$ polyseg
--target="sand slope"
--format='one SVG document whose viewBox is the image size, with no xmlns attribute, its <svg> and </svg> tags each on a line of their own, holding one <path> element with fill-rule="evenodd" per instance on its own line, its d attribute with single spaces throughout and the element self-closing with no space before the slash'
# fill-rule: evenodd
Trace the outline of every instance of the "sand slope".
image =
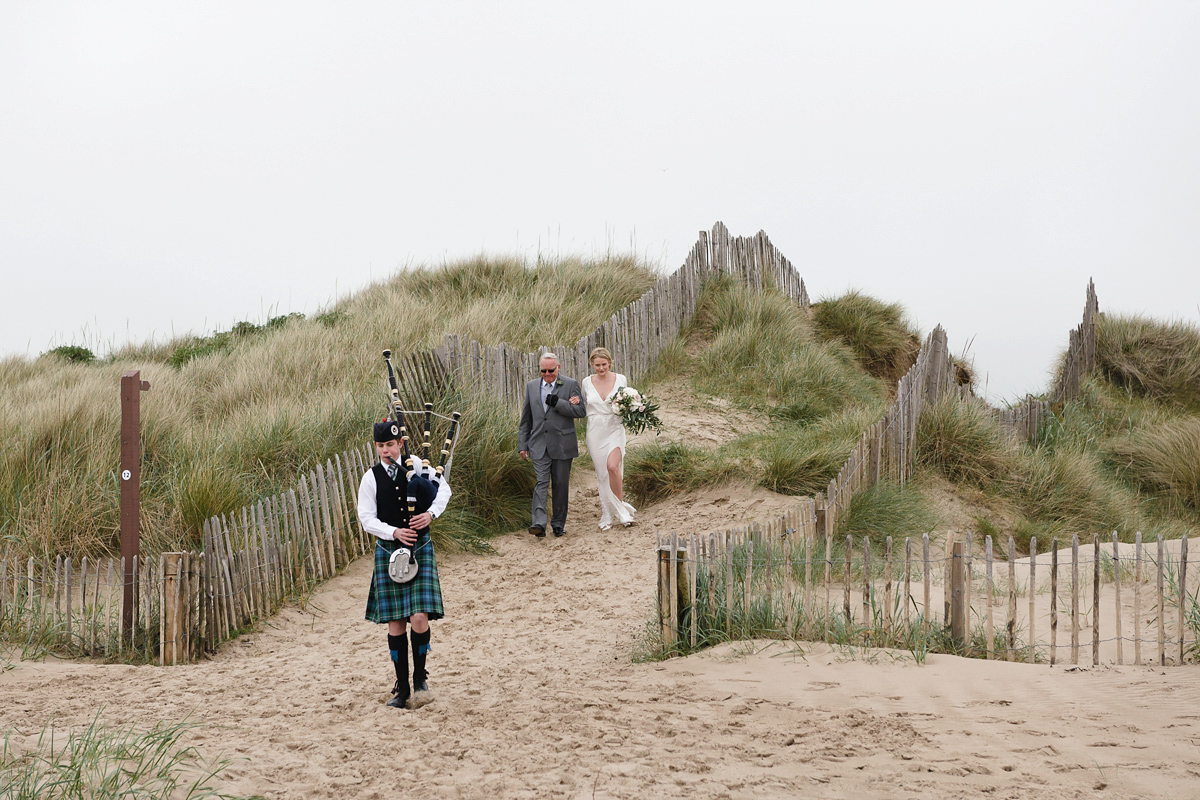
<svg viewBox="0 0 1200 800">
<path fill-rule="evenodd" d="M 204 663 L 175 668 L 21 662 L 0 676 L 0 722 L 20 749 L 53 714 L 60 725 L 84 725 L 100 707 L 104 720 L 150 728 L 155 721 L 191 718 L 204 724 L 189 737 L 206 754 L 238 757 L 219 784 L 226 791 L 279 798 L 512 797 L 830 797 L 1200 797 L 1200 670 L 1123 667 L 1076 670 L 934 657 L 920 667 L 905 652 L 833 651 L 822 645 L 736 644 L 668 663 L 634 663 L 631 656 L 653 610 L 655 532 L 713 529 L 787 505 L 787 498 L 735 486 L 682 498 L 643 513 L 636 528 L 597 532 L 594 476 L 577 470 L 567 537 L 556 541 L 515 533 L 497 540 L 495 555 L 443 557 L 441 569 L 448 617 L 435 625 L 430 667 L 436 702 L 413 713 L 384 707 L 392 681 L 383 628 L 363 621 L 369 563 L 363 559 L 314 594 L 308 607 L 286 611 Z"/>
</svg>

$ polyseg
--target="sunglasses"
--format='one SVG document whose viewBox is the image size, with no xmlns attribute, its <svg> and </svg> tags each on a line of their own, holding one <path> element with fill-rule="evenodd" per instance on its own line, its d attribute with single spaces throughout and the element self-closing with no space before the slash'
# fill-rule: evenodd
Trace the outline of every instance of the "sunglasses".
<svg viewBox="0 0 1200 800">
<path fill-rule="evenodd" d="M 556 368 L 550 369 L 540 369 L 540 373 L 545 374 L 552 373 L 557 371 L 557 366 Z"/>
</svg>

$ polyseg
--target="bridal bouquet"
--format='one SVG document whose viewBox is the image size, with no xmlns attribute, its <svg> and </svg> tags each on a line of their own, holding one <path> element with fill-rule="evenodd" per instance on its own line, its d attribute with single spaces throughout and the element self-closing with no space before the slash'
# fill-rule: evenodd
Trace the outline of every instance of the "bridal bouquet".
<svg viewBox="0 0 1200 800">
<path fill-rule="evenodd" d="M 652 402 L 649 397 L 641 395 L 637 390 L 631 387 L 622 387 L 616 393 L 611 402 L 614 411 L 620 418 L 625 429 L 635 435 L 647 429 L 658 431 L 662 429 L 662 423 L 655 413 L 660 406 Z"/>
</svg>

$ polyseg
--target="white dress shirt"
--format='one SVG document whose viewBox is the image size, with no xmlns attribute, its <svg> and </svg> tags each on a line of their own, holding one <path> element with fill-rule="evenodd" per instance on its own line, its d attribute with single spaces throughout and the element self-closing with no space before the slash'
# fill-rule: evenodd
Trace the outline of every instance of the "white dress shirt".
<svg viewBox="0 0 1200 800">
<path fill-rule="evenodd" d="M 394 540 L 397 528 L 378 519 L 376 495 L 377 485 L 373 469 L 365 473 L 360 483 L 357 507 L 359 520 L 365 531 L 382 540 Z M 443 479 L 439 482 L 437 494 L 428 510 L 434 518 L 441 515 L 448 503 L 451 493 L 447 480 Z"/>
</svg>

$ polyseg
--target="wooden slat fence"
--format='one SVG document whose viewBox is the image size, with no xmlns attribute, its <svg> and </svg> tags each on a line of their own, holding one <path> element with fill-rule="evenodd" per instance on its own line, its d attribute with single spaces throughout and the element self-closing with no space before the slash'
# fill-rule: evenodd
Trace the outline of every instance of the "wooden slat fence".
<svg viewBox="0 0 1200 800">
<path fill-rule="evenodd" d="M 183 663 L 210 651 L 250 625 L 275 613 L 286 598 L 329 578 L 374 544 L 358 524 L 355 512 L 359 479 L 375 458 L 369 443 L 317 465 L 292 490 L 204 522 L 201 552 L 165 553 L 139 564 L 139 599 L 133 636 L 121 628 L 123 561 L 119 558 L 85 559 L 59 558 L 54 562 L 0 560 L 0 620 L 12 639 L 19 635 L 46 646 L 86 655 L 129 660 L 159 660 L 165 663 Z"/>
<path fill-rule="evenodd" d="M 863 433 L 858 444 L 825 491 L 813 498 L 822 532 L 835 530 L 838 518 L 848 509 L 855 493 L 886 478 L 902 484 L 911 476 L 918 421 L 925 406 L 956 390 L 953 366 L 944 329 L 939 325 L 927 337 L 913 365 L 899 381 L 895 399 L 884 416 Z"/>
<path fill-rule="evenodd" d="M 119 654 L 133 660 L 152 658 L 158 649 L 158 630 L 161 620 L 161 594 L 156 588 L 161 582 L 161 563 L 157 558 L 135 559 L 134 568 L 139 575 L 140 589 L 135 599 L 132 629 L 126 630 L 121 611 L 125 562 L 121 557 L 75 558 L 60 556 L 53 560 L 6 558 L 0 559 L 0 625 L 10 641 L 23 642 L 27 651 L 44 652 L 70 642 L 73 651 L 88 655 Z"/>
<path fill-rule="evenodd" d="M 1070 332 L 1068 348 L 1050 399 L 1059 404 L 1078 398 L 1083 377 L 1095 369 L 1096 359 L 1095 317 L 1099 312 L 1098 301 L 1093 281 L 1089 280 L 1082 322 Z"/>
<path fill-rule="evenodd" d="M 992 409 L 992 413 L 1003 429 L 1007 431 L 1012 440 L 1032 444 L 1036 442 L 1042 423 L 1052 415 L 1050 402 L 1027 395 L 1025 399 L 1005 409 Z"/>
<path fill-rule="evenodd" d="M 564 374 L 580 379 L 590 373 L 588 354 L 597 346 L 607 347 L 613 354 L 615 365 L 634 382 L 649 372 L 664 347 L 671 342 L 694 313 L 705 282 L 719 275 L 730 275 L 754 287 L 773 286 L 805 308 L 810 304 L 807 287 L 797 271 L 762 231 L 752 237 L 733 237 L 720 221 L 710 233 L 703 231 L 680 267 L 670 275 L 659 279 L 643 296 L 619 311 L 573 345 L 551 345 L 530 354 L 508 344 L 485 345 L 456 336 L 447 336 L 442 350 L 447 354 L 449 372 L 466 385 L 481 387 L 490 394 L 506 398 L 516 408 L 523 402 L 525 383 L 536 376 L 539 354 L 547 349 L 558 355 Z"/>
<path fill-rule="evenodd" d="M 685 652 L 733 638 L 789 638 L 861 646 L 905 648 L 919 657 L 928 652 L 949 652 L 1028 663 L 1176 665 L 1195 663 L 1200 655 L 1200 585 L 1188 554 L 1188 539 L 1143 543 L 1140 532 L 1134 544 L 1096 538 L 1084 543 L 1051 541 L 1045 553 L 1032 541 L 1033 556 L 1016 559 L 1011 537 L 1002 550 L 987 536 L 981 554 L 959 546 L 960 584 L 947 582 L 953 557 L 930 555 L 928 540 L 834 540 L 821 535 L 811 501 L 763 524 L 728 530 L 720 534 L 660 537 L 658 550 L 659 624 L 668 651 Z M 950 595 L 964 598 L 963 637 L 956 641 L 951 635 Z"/>
<path fill-rule="evenodd" d="M 1048 400 L 1041 400 L 1028 395 L 1024 400 L 1005 409 L 992 409 L 996 419 L 1010 434 L 1013 440 L 1031 443 L 1036 441 L 1041 425 L 1052 413 L 1052 405 L 1078 399 L 1083 378 L 1096 368 L 1095 316 L 1100 312 L 1093 280 L 1089 280 L 1082 320 L 1079 326 L 1069 332 L 1068 347 L 1060 370 Z"/>
<path fill-rule="evenodd" d="M 716 534 L 660 537 L 658 552 L 659 621 L 665 647 L 684 651 L 733 637 L 780 636 L 874 646 L 906 647 L 916 654 L 937 650 L 1036 662 L 1078 664 L 1082 661 L 1165 665 L 1195 662 L 1200 654 L 1200 587 L 1189 562 L 1187 538 L 1165 542 L 1160 535 L 1153 550 L 1144 546 L 1139 532 L 1133 545 L 1095 538 L 1081 550 L 1077 537 L 1064 549 L 1053 539 L 1047 552 L 1039 553 L 1036 538 L 1029 543 L 1029 556 L 1017 560 L 1011 536 L 1000 560 L 990 536 L 985 537 L 981 557 L 972 554 L 973 538 L 964 535 L 944 556 L 930 556 L 929 539 L 876 542 L 835 538 L 838 519 L 857 491 L 885 478 L 903 483 L 911 473 L 916 430 L 922 407 L 955 390 L 945 334 L 939 325 L 927 339 L 915 364 L 899 383 L 895 401 L 884 417 L 867 431 L 825 493 L 801 499 L 793 510 L 765 524 L 755 523 Z M 1076 397 L 1082 376 L 1095 365 L 1094 317 L 1099 307 L 1090 281 L 1083 323 L 1071 336 L 1071 348 L 1055 394 Z M 1018 438 L 1033 442 L 1051 404 L 1028 396 L 1022 404 L 992 413 Z M 952 628 L 952 599 L 964 617 Z M 962 401 L 978 401 L 960 391 Z M 997 559 L 1008 569 L 995 570 Z M 956 642 L 951 631 L 964 632 Z"/>
</svg>

